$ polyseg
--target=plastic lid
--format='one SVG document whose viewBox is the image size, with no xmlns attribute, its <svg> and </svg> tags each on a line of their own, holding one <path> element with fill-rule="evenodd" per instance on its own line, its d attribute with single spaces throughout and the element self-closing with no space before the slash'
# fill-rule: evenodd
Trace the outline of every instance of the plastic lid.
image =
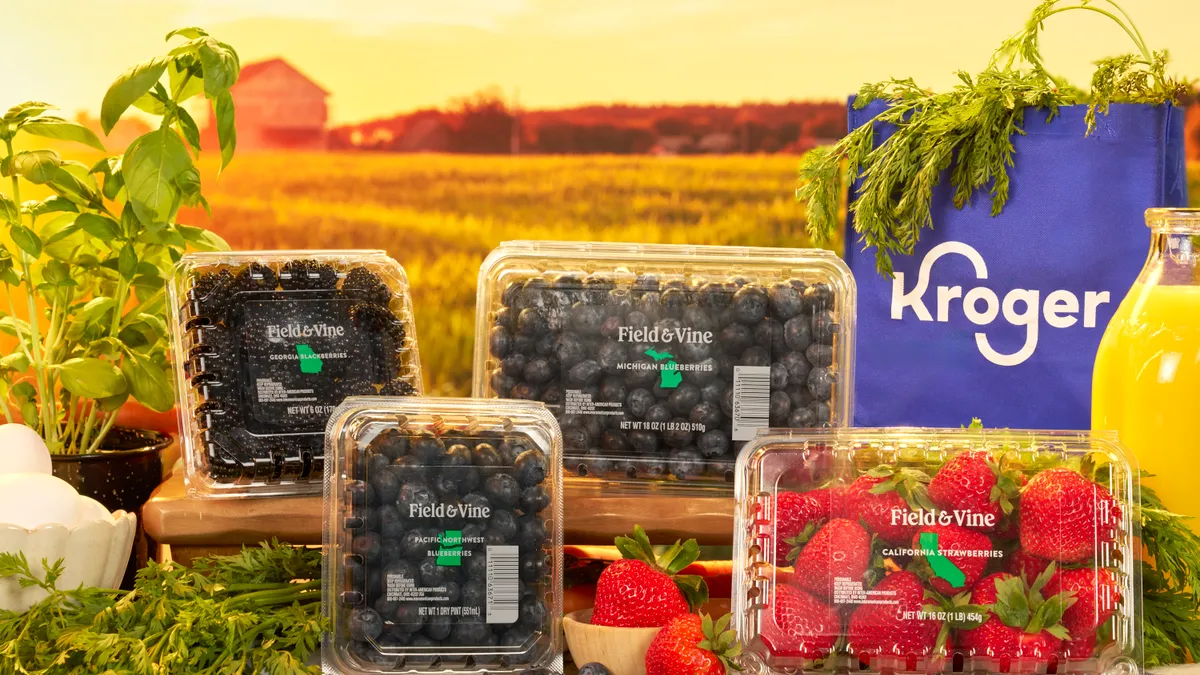
<svg viewBox="0 0 1200 675">
<path fill-rule="evenodd" d="M 436 398 L 350 398 L 333 412 L 328 425 L 324 531 L 325 556 L 323 604 L 333 629 L 322 647 L 325 672 L 359 675 L 403 672 L 506 673 L 537 669 L 561 673 L 562 558 L 561 437 L 553 417 L 540 403 Z"/>
<path fill-rule="evenodd" d="M 1038 672 L 1137 673 L 1141 651 L 1140 566 L 1130 513 L 1138 498 L 1138 474 L 1111 435 L 1070 432 L 890 428 L 768 433 L 756 439 L 737 461 L 733 618 L 754 673 L 791 673 L 800 668 L 847 668 L 855 672 Z"/>
<path fill-rule="evenodd" d="M 521 241 L 503 243 L 482 264 L 478 286 L 474 396 L 540 400 L 553 410 L 563 429 L 567 474 L 624 482 L 729 487 L 738 448 L 766 426 L 816 427 L 848 424 L 852 409 L 855 285 L 845 264 L 829 251 L 686 245 Z"/>
<path fill-rule="evenodd" d="M 323 472 L 324 429 L 330 413 L 346 396 L 376 394 L 410 395 L 421 392 L 421 376 L 406 276 L 402 267 L 380 251 L 254 251 L 188 254 L 178 263 L 169 285 L 182 438 L 189 488 L 195 495 L 220 496 L 318 493 Z"/>
</svg>

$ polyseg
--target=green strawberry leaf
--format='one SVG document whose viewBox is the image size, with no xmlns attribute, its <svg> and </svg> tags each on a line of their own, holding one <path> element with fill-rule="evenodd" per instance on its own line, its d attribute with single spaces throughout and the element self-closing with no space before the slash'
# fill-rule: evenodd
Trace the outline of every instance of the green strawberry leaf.
<svg viewBox="0 0 1200 675">
<path fill-rule="evenodd" d="M 675 575 L 672 579 L 681 592 L 688 603 L 690 608 L 693 612 L 708 601 L 709 597 L 709 592 L 706 581 L 701 577 L 697 575 Z"/>
<path fill-rule="evenodd" d="M 879 465 L 867 471 L 865 475 L 875 478 L 883 478 L 892 477 L 895 473 L 895 467 L 888 465 Z"/>
<path fill-rule="evenodd" d="M 710 637 L 714 635 L 714 623 L 710 614 L 703 614 L 701 617 L 701 629 L 703 634 Z"/>
<path fill-rule="evenodd" d="M 871 494 L 879 495 L 894 491 L 898 488 L 895 483 L 889 481 L 885 481 L 875 484 L 868 492 Z"/>
<path fill-rule="evenodd" d="M 714 634 L 722 634 L 726 632 L 731 621 L 732 615 L 730 614 L 726 614 L 716 621 L 714 628 Z"/>
<path fill-rule="evenodd" d="M 950 631 L 950 627 L 948 623 L 943 623 L 939 629 L 933 653 L 935 655 L 941 655 L 946 653 L 948 640 Z"/>
<path fill-rule="evenodd" d="M 798 557 L 800 552 L 803 547 L 815 534 L 821 525 L 823 526 L 824 520 L 819 521 L 810 521 L 801 532 L 797 536 L 783 540 L 792 547 L 786 556 L 786 560 L 794 562 Z"/>
<path fill-rule="evenodd" d="M 1048 583 L 1057 571 L 1056 563 L 1051 562 L 1047 567 L 1035 580 L 1029 587 L 1029 595 L 1040 595 L 1042 590 Z"/>
<path fill-rule="evenodd" d="M 678 542 L 662 556 L 658 560 L 658 564 L 668 575 L 675 575 L 696 561 L 700 555 L 700 547 L 695 539 L 690 539 L 681 544 Z"/>
<path fill-rule="evenodd" d="M 1068 630 L 1063 625 L 1059 625 L 1046 629 L 1046 632 L 1048 632 L 1055 637 L 1061 640 L 1067 641 L 1071 640 L 1071 636 Z"/>
<path fill-rule="evenodd" d="M 634 537 L 620 536 L 614 540 L 615 545 L 623 558 L 643 561 L 657 568 L 657 561 L 652 547 L 645 532 L 639 524 L 634 526 Z"/>
</svg>

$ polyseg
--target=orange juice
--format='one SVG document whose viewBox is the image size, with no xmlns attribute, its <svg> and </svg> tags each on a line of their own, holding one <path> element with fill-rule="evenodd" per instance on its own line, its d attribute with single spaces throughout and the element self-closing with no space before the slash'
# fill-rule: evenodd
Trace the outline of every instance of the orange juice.
<svg viewBox="0 0 1200 675">
<path fill-rule="evenodd" d="M 1162 268 L 1154 269 L 1149 265 L 1119 307 L 1103 337 L 1094 368 L 1092 424 L 1093 430 L 1117 430 L 1121 442 L 1134 453 L 1141 468 L 1156 475 L 1144 483 L 1156 489 L 1168 509 L 1182 514 L 1200 517 L 1200 487 L 1196 486 L 1200 468 L 1200 285 L 1161 285 Z M 1193 528 L 1200 532 L 1200 523 L 1193 522 Z"/>
</svg>

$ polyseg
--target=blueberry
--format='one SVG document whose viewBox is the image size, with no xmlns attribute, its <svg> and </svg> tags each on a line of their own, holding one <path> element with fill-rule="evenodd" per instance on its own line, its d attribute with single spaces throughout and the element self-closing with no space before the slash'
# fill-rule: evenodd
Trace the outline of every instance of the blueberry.
<svg viewBox="0 0 1200 675">
<path fill-rule="evenodd" d="M 425 466 L 436 466 L 443 463 L 446 448 L 443 442 L 438 438 L 431 434 L 422 434 L 413 444 L 411 450 L 413 456 Z"/>
<path fill-rule="evenodd" d="M 544 627 L 548 614 L 545 603 L 534 595 L 528 594 L 520 598 L 519 619 L 519 623 L 530 628 L 539 629 Z"/>
<path fill-rule="evenodd" d="M 804 292 L 803 296 L 807 307 L 814 312 L 830 307 L 834 299 L 834 293 L 832 288 L 828 283 L 822 282 L 817 282 L 808 287 Z"/>
<path fill-rule="evenodd" d="M 528 487 L 522 492 L 520 500 L 520 507 L 523 513 L 527 515 L 533 515 L 547 508 L 550 504 L 550 494 L 544 487 L 540 486 Z"/>
<path fill-rule="evenodd" d="M 489 530 L 495 532 L 500 538 L 504 542 L 510 541 L 516 537 L 518 530 L 518 521 L 511 511 L 503 510 L 497 510 L 493 512 L 489 521 Z"/>
<path fill-rule="evenodd" d="M 578 675 L 612 675 L 610 671 L 602 664 L 593 662 L 591 663 L 585 664 L 579 668 Z"/>
<path fill-rule="evenodd" d="M 709 357 L 712 349 L 710 345 L 702 342 L 691 342 L 682 344 L 678 348 L 678 356 L 687 362 L 694 363 L 701 361 Z"/>
<path fill-rule="evenodd" d="M 540 551 L 546 542 L 547 531 L 541 519 L 535 516 L 522 518 L 520 523 L 517 538 L 517 544 L 522 552 Z"/>
<path fill-rule="evenodd" d="M 541 484 L 545 479 L 547 471 L 547 458 L 540 449 L 527 450 L 518 457 L 514 463 L 515 475 L 522 488 Z"/>
<path fill-rule="evenodd" d="M 702 401 L 691 409 L 688 419 L 693 423 L 703 425 L 704 430 L 714 429 L 720 426 L 723 419 L 723 415 L 718 404 L 711 402 Z"/>
<path fill-rule="evenodd" d="M 806 376 L 804 385 L 794 385 L 789 387 L 787 392 L 792 402 L 792 409 L 804 407 L 810 404 L 814 400 L 807 387 Z"/>
<path fill-rule="evenodd" d="M 755 343 L 754 336 L 752 329 L 740 323 L 733 323 L 724 327 L 721 331 L 720 340 L 721 344 L 727 352 L 734 353 L 740 353 Z"/>
<path fill-rule="evenodd" d="M 573 327 L 580 332 L 586 334 L 599 334 L 604 321 L 606 312 L 603 308 L 590 304 L 586 304 L 581 302 L 575 304 L 571 311 L 571 322 Z"/>
<path fill-rule="evenodd" d="M 516 326 L 516 313 L 509 307 L 502 307 L 496 312 L 495 324 L 510 331 L 514 330 Z"/>
<path fill-rule="evenodd" d="M 517 323 L 517 329 L 519 333 L 525 336 L 533 338 L 539 337 L 548 332 L 550 328 L 547 316 L 539 310 L 527 308 L 521 311 L 518 316 Z"/>
<path fill-rule="evenodd" d="M 428 473 L 425 467 L 415 457 L 409 456 L 396 459 L 391 466 L 391 471 L 402 483 L 408 481 L 423 481 Z"/>
<path fill-rule="evenodd" d="M 658 436 L 655 432 L 635 430 L 628 433 L 627 437 L 632 448 L 636 451 L 643 454 L 655 452 L 658 447 Z"/>
<path fill-rule="evenodd" d="M 411 634 L 421 630 L 425 622 L 423 617 L 420 612 L 421 608 L 421 604 L 416 602 L 401 602 L 398 606 L 393 616 L 394 625 L 393 630 L 399 633 L 404 633 Z"/>
<path fill-rule="evenodd" d="M 828 367 L 833 365 L 834 358 L 833 347 L 827 344 L 818 343 L 814 343 L 809 346 L 805 353 L 807 359 L 813 366 L 824 367 Z"/>
<path fill-rule="evenodd" d="M 558 360 L 561 367 L 570 368 L 587 357 L 587 344 L 583 338 L 573 333 L 564 333 L 555 340 L 554 353 Z"/>
<path fill-rule="evenodd" d="M 355 536 L 351 543 L 351 548 L 352 552 L 362 557 L 367 564 L 371 564 L 377 561 L 380 557 L 382 541 L 380 535 L 374 532 L 368 532 Z"/>
<path fill-rule="evenodd" d="M 510 398 L 522 400 L 535 400 L 539 398 L 541 392 L 539 388 L 531 384 L 522 382 L 513 387 L 509 395 Z"/>
<path fill-rule="evenodd" d="M 434 476 L 430 484 L 431 488 L 438 497 L 443 499 L 459 495 L 459 487 L 457 482 L 449 475 L 443 472 Z"/>
<path fill-rule="evenodd" d="M 533 355 L 544 356 L 554 356 L 557 345 L 557 337 L 552 333 L 547 333 L 534 341 Z"/>
<path fill-rule="evenodd" d="M 623 323 L 622 317 L 618 315 L 613 316 L 607 316 L 601 326 L 600 331 L 600 335 L 610 339 L 614 339 L 618 337 Z"/>
<path fill-rule="evenodd" d="M 630 448 L 630 444 L 627 435 L 619 429 L 609 429 L 604 432 L 601 437 L 600 442 L 601 447 L 605 450 L 612 453 L 622 453 L 627 452 Z"/>
<path fill-rule="evenodd" d="M 486 583 L 484 579 L 480 577 L 473 577 L 466 582 L 462 588 L 462 596 L 461 600 L 462 606 L 467 607 L 483 608 L 487 600 L 487 592 Z M 481 555 L 479 559 L 484 559 Z"/>
<path fill-rule="evenodd" d="M 682 313 L 682 324 L 702 333 L 715 331 L 717 326 L 712 314 L 708 310 L 696 305 L 690 305 L 685 307 Z"/>
<path fill-rule="evenodd" d="M 425 558 L 426 554 L 432 546 L 424 541 L 425 534 L 422 530 L 414 529 L 406 532 L 400 540 L 400 553 L 406 559 L 412 561 L 419 561 Z"/>
<path fill-rule="evenodd" d="M 402 528 L 395 537 L 385 537 L 382 541 L 380 559 L 386 561 L 401 559 L 403 557 L 400 546 L 399 538 L 404 533 Z"/>
<path fill-rule="evenodd" d="M 832 344 L 836 336 L 840 331 L 840 327 L 833 315 L 831 311 L 818 311 L 813 314 L 812 321 L 812 331 L 814 340 L 820 343 L 827 344 Z"/>
<path fill-rule="evenodd" d="M 504 461 L 495 447 L 488 443 L 480 443 L 471 450 L 471 461 L 474 466 L 486 469 L 500 467 L 504 466 Z"/>
<path fill-rule="evenodd" d="M 536 357 L 527 361 L 524 372 L 524 376 L 527 381 L 534 384 L 544 384 L 554 378 L 555 374 L 555 370 L 548 359 L 544 357 Z"/>
<path fill-rule="evenodd" d="M 697 444 L 700 455 L 709 459 L 729 454 L 730 448 L 730 439 L 728 433 L 720 429 L 713 429 L 701 435 Z"/>
<path fill-rule="evenodd" d="M 385 456 L 379 455 L 385 462 L 385 466 L 381 470 L 372 473 L 370 481 L 378 498 L 381 503 L 390 503 L 394 502 L 399 492 L 400 482 L 394 473 L 389 469 L 390 463 Z"/>
<path fill-rule="evenodd" d="M 427 484 L 415 481 L 409 481 L 402 484 L 397 500 L 397 506 L 400 511 L 400 515 L 407 518 L 412 516 L 422 507 L 436 505 L 437 499 L 434 492 Z"/>
<path fill-rule="evenodd" d="M 374 609 L 366 608 L 356 608 L 351 611 L 349 619 L 349 629 L 351 636 L 354 640 L 361 641 L 373 640 L 379 637 L 383 631 L 383 621 L 379 614 Z"/>
<path fill-rule="evenodd" d="M 771 426 L 780 427 L 785 426 L 791 411 L 791 400 L 787 393 L 783 391 L 773 391 L 770 396 L 769 403 L 769 419 Z"/>
<path fill-rule="evenodd" d="M 462 617 L 453 627 L 450 638 L 451 642 L 464 646 L 472 646 L 481 645 L 491 633 L 490 627 L 479 617 Z"/>
<path fill-rule="evenodd" d="M 387 538 L 397 539 L 402 535 L 405 530 L 405 522 L 398 509 L 393 505 L 388 504 L 379 508 L 379 532 L 381 536 Z"/>
<path fill-rule="evenodd" d="M 817 367 L 810 371 L 808 379 L 808 387 L 814 398 L 821 401 L 827 401 L 831 398 L 833 386 L 837 381 L 837 375 L 827 368 Z"/>
<path fill-rule="evenodd" d="M 689 424 L 687 420 L 683 418 L 675 418 L 669 423 L 670 427 L 663 435 L 665 443 L 672 447 L 684 447 L 690 445 L 693 439 L 693 434 L 689 429 Z"/>
<path fill-rule="evenodd" d="M 714 378 L 712 381 L 708 382 L 701 387 L 701 397 L 703 402 L 714 403 L 719 405 L 726 390 L 725 383 Z"/>
<path fill-rule="evenodd" d="M 517 376 L 509 375 L 502 370 L 498 368 L 491 372 L 489 379 L 489 384 L 492 390 L 499 396 L 504 397 L 518 384 Z"/>
<path fill-rule="evenodd" d="M 568 451 L 579 452 L 587 449 L 590 445 L 590 441 L 586 430 L 581 427 L 565 427 L 562 429 L 564 448 Z"/>
<path fill-rule="evenodd" d="M 585 289 L 583 295 L 585 301 L 597 305 L 605 305 L 610 292 L 615 288 L 615 283 L 612 279 L 596 276 L 591 276 L 585 280 L 583 285 Z"/>
<path fill-rule="evenodd" d="M 794 407 L 788 419 L 787 426 L 793 428 L 806 428 L 813 427 L 816 423 L 817 418 L 815 412 L 811 409 L 807 407 Z"/>
<path fill-rule="evenodd" d="M 781 357 L 779 363 L 786 369 L 788 376 L 788 382 L 792 384 L 797 384 L 805 382 L 811 369 L 811 365 L 808 359 L 802 353 L 796 352 L 788 352 Z"/>
<path fill-rule="evenodd" d="M 690 480 L 700 476 L 704 465 L 703 460 L 699 452 L 691 448 L 686 448 L 669 453 L 668 462 L 670 474 L 680 480 Z"/>
<path fill-rule="evenodd" d="M 597 356 L 598 362 L 600 366 L 606 373 L 613 374 L 618 374 L 623 372 L 620 368 L 621 364 L 625 363 L 628 359 L 627 351 L 624 345 L 610 340 L 602 343 L 599 348 Z"/>
<path fill-rule="evenodd" d="M 601 367 L 597 361 L 589 359 L 581 362 L 572 367 L 568 372 L 568 382 L 576 386 L 581 386 L 591 384 L 597 382 L 601 373 Z"/>
<path fill-rule="evenodd" d="M 362 481 L 355 481 L 347 486 L 347 491 L 351 498 L 352 503 L 357 506 L 362 506 L 373 505 L 378 502 L 374 489 L 370 484 Z"/>
<path fill-rule="evenodd" d="M 447 598 L 446 602 L 451 604 L 456 603 L 461 599 L 461 588 L 458 582 L 450 580 L 444 582 L 441 586 L 446 589 L 443 595 Z M 471 558 L 475 556 L 467 556 Z"/>
<path fill-rule="evenodd" d="M 821 426 L 828 425 L 831 420 L 831 410 L 829 404 L 823 401 L 815 401 L 808 406 L 816 419 L 816 425 Z"/>
<path fill-rule="evenodd" d="M 519 441 L 503 441 L 495 447 L 497 452 L 501 458 L 502 465 L 511 465 L 515 463 L 517 457 L 522 453 L 526 451 L 526 446 Z"/>
<path fill-rule="evenodd" d="M 667 398 L 667 407 L 674 415 L 681 416 L 685 416 L 701 401 L 701 395 L 700 390 L 697 386 L 685 383 L 676 388 Z"/>
<path fill-rule="evenodd" d="M 649 390 L 639 388 L 631 390 L 628 394 L 626 400 L 626 408 L 630 414 L 639 419 L 644 418 L 651 406 L 655 404 L 655 399 Z"/>
<path fill-rule="evenodd" d="M 733 393 L 731 389 L 726 389 L 723 394 L 720 403 L 721 408 L 724 415 L 729 418 L 733 418 Z"/>
<path fill-rule="evenodd" d="M 647 411 L 644 419 L 648 422 L 658 424 L 663 424 L 670 421 L 672 417 L 671 411 L 666 405 L 659 403 L 650 407 Z"/>
<path fill-rule="evenodd" d="M 771 311 L 776 318 L 785 321 L 801 313 L 804 308 L 804 302 L 800 291 L 790 283 L 784 282 L 779 282 L 772 285 L 768 291 L 768 295 Z"/>
<path fill-rule="evenodd" d="M 768 348 L 756 345 L 748 348 L 743 352 L 739 360 L 738 364 L 744 366 L 769 366 L 770 362 L 770 356 Z"/>
<path fill-rule="evenodd" d="M 492 356 L 499 359 L 502 359 L 509 355 L 512 345 L 512 337 L 506 329 L 500 326 L 494 326 L 489 333 L 489 350 Z"/>
<path fill-rule="evenodd" d="M 636 277 L 632 287 L 636 291 L 658 291 L 661 287 L 659 278 L 652 274 L 641 274 Z"/>
<path fill-rule="evenodd" d="M 519 575 L 521 580 L 527 583 L 535 583 L 542 579 L 546 573 L 546 569 L 544 557 L 539 551 L 533 555 L 525 555 L 521 556 L 519 568 Z"/>
<path fill-rule="evenodd" d="M 409 450 L 409 438 L 407 434 L 395 428 L 387 428 L 380 432 L 368 445 L 368 449 L 378 453 L 394 461 L 407 454 Z"/>
<path fill-rule="evenodd" d="M 623 402 L 627 394 L 627 389 L 624 382 L 620 377 L 614 376 L 607 376 L 602 383 L 600 389 L 600 400 L 606 402 Z"/>
<path fill-rule="evenodd" d="M 784 342 L 789 349 L 798 352 L 802 352 L 807 349 L 813 340 L 812 320 L 808 317 L 801 315 L 788 320 L 784 325 Z"/>
<path fill-rule="evenodd" d="M 754 324 L 763 320 L 766 316 L 768 304 L 767 294 L 761 288 L 749 285 L 745 285 L 736 292 L 733 297 L 732 307 L 737 321 L 744 324 Z"/>
<path fill-rule="evenodd" d="M 432 616 L 426 618 L 424 624 L 423 631 L 426 636 L 435 641 L 443 641 L 448 638 L 451 633 L 454 623 L 453 617 L 447 616 Z"/>
<path fill-rule="evenodd" d="M 500 370 L 503 374 L 513 378 L 523 376 L 528 359 L 524 354 L 518 353 L 510 355 L 502 360 L 500 364 Z"/>
<path fill-rule="evenodd" d="M 786 367 L 781 363 L 777 362 L 770 365 L 770 388 L 773 390 L 783 390 L 787 388 L 789 381 L 789 373 Z"/>
<path fill-rule="evenodd" d="M 506 474 L 498 473 L 490 476 L 485 482 L 483 488 L 484 493 L 492 504 L 499 508 L 510 509 L 516 505 L 520 498 L 521 490 L 517 480 Z"/>
</svg>

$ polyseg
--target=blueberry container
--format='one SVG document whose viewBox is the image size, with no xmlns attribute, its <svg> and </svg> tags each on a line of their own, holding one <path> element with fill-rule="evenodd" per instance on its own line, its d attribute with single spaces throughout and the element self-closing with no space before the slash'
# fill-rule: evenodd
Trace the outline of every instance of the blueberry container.
<svg viewBox="0 0 1200 675">
<path fill-rule="evenodd" d="M 813 428 L 848 425 L 852 414 L 855 284 L 846 265 L 835 255 L 824 250 L 639 244 L 516 241 L 502 243 L 484 262 L 479 275 L 473 392 L 475 396 L 540 400 L 553 410 L 563 430 L 567 474 L 630 484 L 731 487 L 737 450 L 767 426 Z"/>
<path fill-rule="evenodd" d="M 352 397 L 331 415 L 326 437 L 323 609 L 332 626 L 322 645 L 324 672 L 357 675 L 438 671 L 442 673 L 562 673 L 562 498 L 561 433 L 550 411 L 537 402 L 411 397 Z"/>
<path fill-rule="evenodd" d="M 1111 434 L 1067 431 L 890 428 L 774 431 L 762 433 L 743 450 L 737 462 L 732 612 L 745 657 L 746 673 L 761 675 L 820 670 L 861 673 L 1073 673 L 1135 675 L 1142 667 L 1141 565 L 1135 509 L 1139 502 L 1139 473 L 1130 455 Z"/>
<path fill-rule="evenodd" d="M 331 411 L 349 395 L 419 395 L 422 387 L 415 328 L 404 268 L 380 251 L 259 251 L 186 254 L 177 265 L 169 282 L 181 438 L 190 495 L 212 497 L 253 495 L 320 494 L 323 474 L 324 431 Z"/>
</svg>

